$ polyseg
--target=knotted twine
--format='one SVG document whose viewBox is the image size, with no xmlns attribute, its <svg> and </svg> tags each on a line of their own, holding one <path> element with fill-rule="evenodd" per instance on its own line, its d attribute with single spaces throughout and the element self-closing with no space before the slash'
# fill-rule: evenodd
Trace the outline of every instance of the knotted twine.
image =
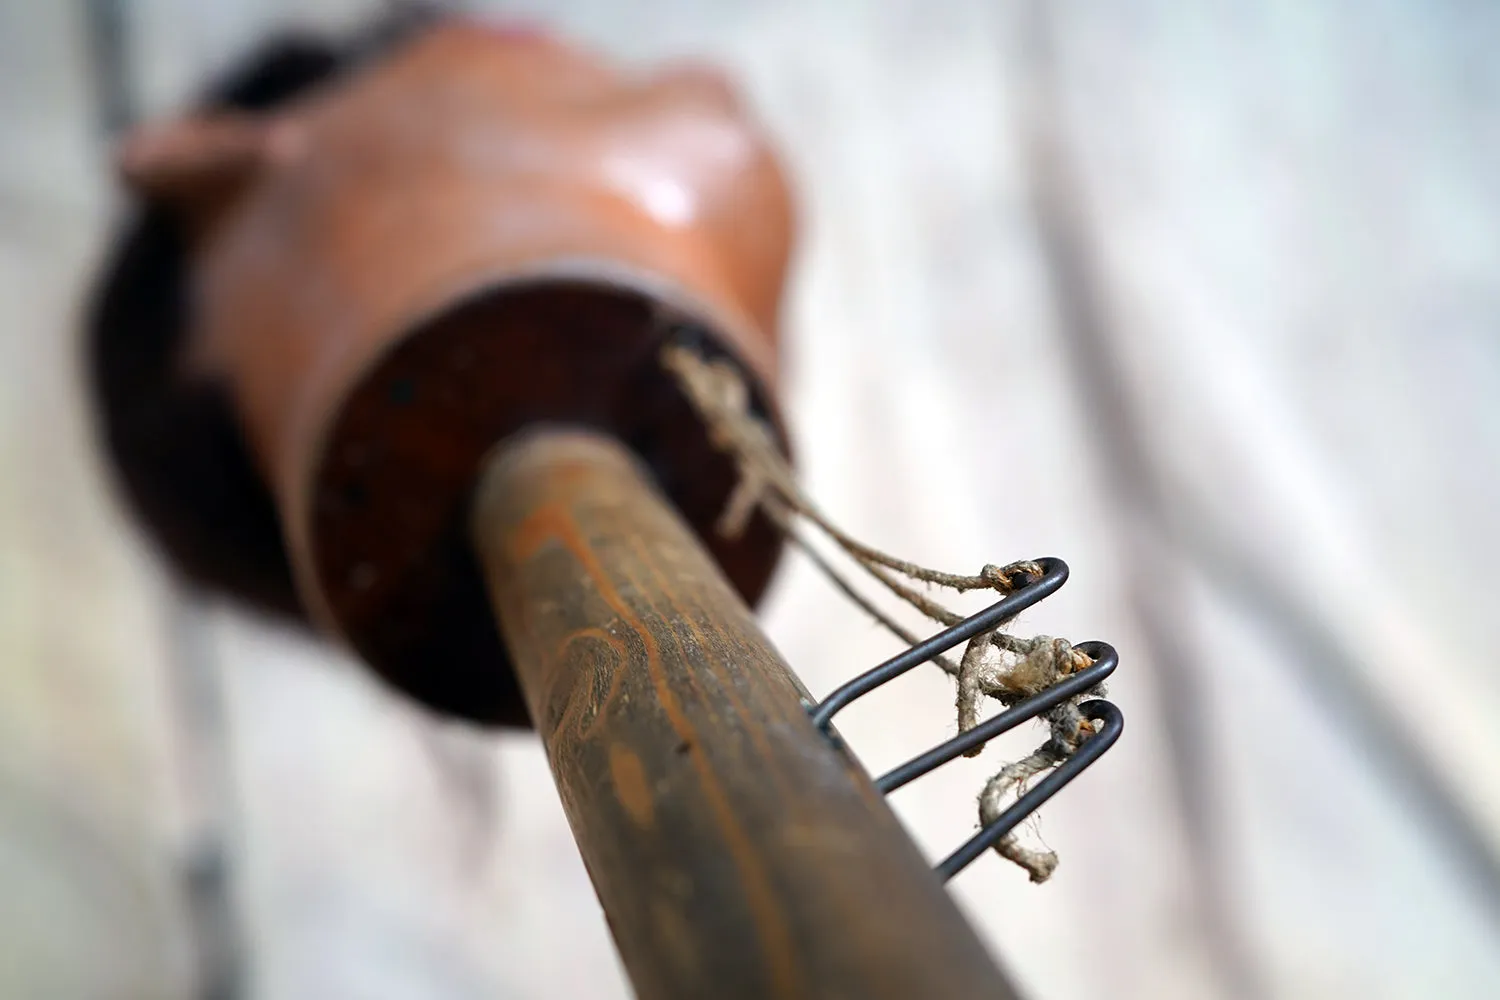
<svg viewBox="0 0 1500 1000">
<path fill-rule="evenodd" d="M 963 617 L 915 589 L 911 583 L 925 583 L 959 592 L 988 589 L 1004 596 L 1043 570 L 1035 562 L 1018 562 L 1003 567 L 987 564 L 974 576 L 944 573 L 893 557 L 853 538 L 826 518 L 801 490 L 769 427 L 751 412 L 749 391 L 735 366 L 725 361 L 707 359 L 689 347 L 670 343 L 662 349 L 661 362 L 675 378 L 709 431 L 712 444 L 735 459 L 739 479 L 715 529 L 726 538 L 739 537 L 756 509 L 762 511 L 839 590 L 903 642 L 914 646 L 919 640 L 860 591 L 811 544 L 801 525 L 811 525 L 902 601 L 945 627 L 959 623 Z M 1063 678 L 1091 665 L 1093 660 L 1064 639 L 1042 636 L 1024 639 L 1004 633 L 1002 626 L 969 639 L 958 663 L 939 655 L 933 662 L 956 680 L 957 726 L 963 733 L 979 723 L 983 699 L 992 698 L 1005 708 L 1047 689 Z M 1067 760 L 1095 730 L 1078 708 L 1080 701 L 1101 691 L 1098 687 L 1059 705 L 1044 716 L 1050 737 L 1026 758 L 1005 765 L 986 782 L 977 800 L 980 825 L 992 824 L 1032 778 Z M 1026 870 L 1034 883 L 1044 882 L 1057 867 L 1057 855 L 1051 849 L 1027 847 L 1012 833 L 995 844 L 997 853 Z M 974 757 L 984 750 L 981 745 L 965 754 Z"/>
</svg>

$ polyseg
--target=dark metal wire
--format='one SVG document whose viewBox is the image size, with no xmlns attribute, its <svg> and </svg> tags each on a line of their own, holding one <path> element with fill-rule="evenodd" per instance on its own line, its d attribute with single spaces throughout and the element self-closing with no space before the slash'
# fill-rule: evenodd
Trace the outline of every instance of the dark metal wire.
<svg viewBox="0 0 1500 1000">
<path fill-rule="evenodd" d="M 832 716 L 855 700 L 980 633 L 994 629 L 1057 591 L 1067 580 L 1068 568 L 1062 560 L 1054 558 L 1037 560 L 1044 573 L 989 607 L 888 660 L 838 688 L 811 711 L 814 724 L 827 732 Z"/>
<path fill-rule="evenodd" d="M 1117 741 L 1123 730 L 1123 716 L 1113 703 L 1101 700 L 1092 700 L 1079 707 L 1085 716 L 1103 724 L 1101 730 L 1082 744 L 1078 750 L 1053 770 L 1001 814 L 994 822 L 987 826 L 937 866 L 936 871 L 946 882 L 1001 839 L 1096 760 Z"/>
<path fill-rule="evenodd" d="M 831 717 L 854 701 L 963 642 L 998 627 L 1057 591 L 1068 579 L 1068 566 L 1058 558 L 1036 560 L 1043 572 L 1001 600 L 842 685 L 821 702 L 808 708 L 814 724 L 835 741 L 831 728 Z M 1106 642 L 1090 641 L 1073 647 L 1089 656 L 1094 663 L 1037 694 L 882 775 L 874 784 L 885 795 L 1025 722 L 1038 717 L 1070 699 L 1098 687 L 1118 666 L 1118 652 Z M 946 881 L 977 859 L 1093 763 L 1117 741 L 1123 730 L 1123 716 L 1115 705 L 1097 698 L 1079 706 L 1085 717 L 1102 724 L 1097 732 L 983 829 L 937 866 L 936 871 Z"/>
</svg>

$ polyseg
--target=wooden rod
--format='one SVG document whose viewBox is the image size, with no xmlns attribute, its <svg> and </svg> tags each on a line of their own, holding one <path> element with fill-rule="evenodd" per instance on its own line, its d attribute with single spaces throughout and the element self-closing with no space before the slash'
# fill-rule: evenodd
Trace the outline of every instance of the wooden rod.
<svg viewBox="0 0 1500 1000">
<path fill-rule="evenodd" d="M 620 443 L 584 431 L 538 430 L 511 440 L 487 459 L 471 525 L 493 605 L 582 855 L 639 998 L 1003 998 L 1014 994 L 861 767 L 814 729 L 802 703 L 805 692 L 691 531 Z"/>
</svg>

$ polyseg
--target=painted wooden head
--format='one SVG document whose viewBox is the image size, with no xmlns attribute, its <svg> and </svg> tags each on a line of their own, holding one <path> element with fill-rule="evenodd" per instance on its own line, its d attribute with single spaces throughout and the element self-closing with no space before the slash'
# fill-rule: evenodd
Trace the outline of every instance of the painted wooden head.
<svg viewBox="0 0 1500 1000">
<path fill-rule="evenodd" d="M 766 140 L 720 75 L 695 66 L 632 74 L 543 35 L 448 17 L 389 35 L 353 54 L 303 45 L 270 50 L 194 113 L 136 130 L 119 147 L 119 172 L 144 208 L 106 274 L 92 319 L 92 369 L 107 439 L 129 494 L 168 552 L 190 577 L 276 609 L 297 610 L 346 641 L 384 676 L 433 708 L 484 722 L 525 722 L 463 533 L 470 493 L 481 458 L 500 440 L 528 425 L 551 422 L 607 429 L 634 448 L 748 600 L 764 590 L 780 544 L 764 520 L 733 541 L 711 529 L 734 484 L 735 470 L 717 451 L 657 359 L 662 342 L 685 331 L 740 364 L 773 426 L 777 311 L 794 225 L 787 185 Z"/>
</svg>

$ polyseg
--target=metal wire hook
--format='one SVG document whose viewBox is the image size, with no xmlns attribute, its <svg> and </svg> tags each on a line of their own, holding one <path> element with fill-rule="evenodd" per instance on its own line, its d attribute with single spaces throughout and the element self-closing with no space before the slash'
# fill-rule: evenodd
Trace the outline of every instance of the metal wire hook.
<svg viewBox="0 0 1500 1000">
<path fill-rule="evenodd" d="M 838 741 L 831 729 L 831 717 L 854 701 L 959 644 L 999 626 L 1059 590 L 1068 578 L 1068 566 L 1058 558 L 1036 560 L 1043 572 L 1001 600 L 851 680 L 808 709 L 815 725 L 831 740 Z M 876 779 L 875 787 L 885 795 L 1000 735 L 1100 685 L 1118 666 L 1118 652 L 1106 642 L 1092 641 L 1073 647 L 1091 658 L 1092 664 L 965 732 L 912 759 Z M 1097 698 L 1078 706 L 1085 717 L 1101 724 L 1099 730 L 1001 814 L 940 863 L 935 870 L 946 881 L 977 859 L 1104 754 L 1123 733 L 1123 715 L 1115 705 Z"/>
<path fill-rule="evenodd" d="M 980 633 L 994 629 L 1057 591 L 1068 579 L 1068 567 L 1061 559 L 1045 558 L 1037 561 L 1043 570 L 1042 576 L 1007 595 L 995 604 L 925 640 L 839 687 L 811 710 L 814 724 L 827 733 L 832 716 L 852 702 Z"/>
</svg>

